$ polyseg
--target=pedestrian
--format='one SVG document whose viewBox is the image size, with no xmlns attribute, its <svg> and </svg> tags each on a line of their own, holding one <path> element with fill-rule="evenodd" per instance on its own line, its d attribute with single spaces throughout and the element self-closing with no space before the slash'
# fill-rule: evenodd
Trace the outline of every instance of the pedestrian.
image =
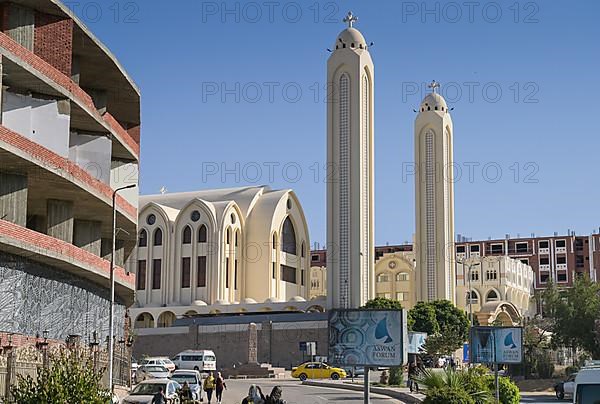
<svg viewBox="0 0 600 404">
<path fill-rule="evenodd" d="M 286 404 L 285 400 L 282 399 L 282 388 L 279 386 L 274 386 L 272 390 L 270 395 L 267 395 L 265 402 L 267 404 Z"/>
<path fill-rule="evenodd" d="M 418 384 L 415 379 L 419 372 L 419 369 L 417 365 L 416 361 L 410 363 L 408 369 L 408 383 L 410 392 L 416 391 L 417 393 L 419 392 L 419 388 Z"/>
<path fill-rule="evenodd" d="M 211 403 L 213 391 L 215 388 L 215 379 L 211 372 L 209 373 L 207 377 L 205 379 L 203 385 L 203 390 L 206 392 L 208 401 L 209 404 Z"/>
<path fill-rule="evenodd" d="M 167 399 L 165 395 L 162 387 L 159 387 L 159 391 L 155 393 L 152 400 L 152 404 L 165 404 L 167 403 Z"/>
<path fill-rule="evenodd" d="M 189 400 L 192 400 L 193 398 L 192 392 L 187 382 L 188 381 L 184 381 L 183 385 L 179 394 L 181 398 L 183 403 L 185 403 Z"/>
<path fill-rule="evenodd" d="M 259 386 L 252 384 L 249 388 L 248 396 L 243 399 L 242 404 L 265 404 L 265 398 Z"/>
<path fill-rule="evenodd" d="M 216 373 L 215 384 L 215 388 L 216 398 L 217 404 L 221 404 L 222 402 L 222 398 L 223 390 L 226 390 L 227 388 L 226 384 L 220 372 L 214 372 Z"/>
<path fill-rule="evenodd" d="M 454 357 L 451 357 L 450 360 L 450 368 L 454 371 L 456 371 L 456 363 Z"/>
</svg>

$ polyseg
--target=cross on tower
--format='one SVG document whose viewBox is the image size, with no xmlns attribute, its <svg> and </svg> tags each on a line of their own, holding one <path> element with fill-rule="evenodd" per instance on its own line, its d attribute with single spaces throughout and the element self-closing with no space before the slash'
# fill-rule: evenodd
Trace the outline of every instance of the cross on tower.
<svg viewBox="0 0 600 404">
<path fill-rule="evenodd" d="M 342 21 L 348 23 L 349 28 L 352 28 L 354 23 L 358 21 L 358 17 L 354 16 L 352 12 L 353 11 L 349 11 L 347 15 Z"/>
<path fill-rule="evenodd" d="M 434 80 L 428 86 L 428 88 L 431 88 L 433 93 L 436 93 L 436 89 L 440 88 L 440 84 Z"/>
</svg>

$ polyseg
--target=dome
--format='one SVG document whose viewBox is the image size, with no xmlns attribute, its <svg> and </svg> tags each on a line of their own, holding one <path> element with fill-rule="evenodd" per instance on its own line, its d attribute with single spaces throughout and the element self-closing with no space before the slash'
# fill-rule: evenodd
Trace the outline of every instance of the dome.
<svg viewBox="0 0 600 404">
<path fill-rule="evenodd" d="M 204 301 L 200 300 L 197 300 L 192 303 L 193 306 L 207 306 L 207 305 Z"/>
<path fill-rule="evenodd" d="M 365 39 L 361 32 L 351 26 L 341 32 L 338 36 L 335 43 L 334 48 L 337 49 L 342 49 L 344 44 L 346 45 L 346 48 L 355 49 L 367 49 L 367 44 Z"/>
<path fill-rule="evenodd" d="M 299 296 L 294 296 L 296 297 L 292 297 L 289 301 L 290 302 L 306 302 L 306 298 L 305 300 L 303 297 Z"/>
<path fill-rule="evenodd" d="M 423 100 L 420 107 L 420 112 L 429 111 L 442 111 L 446 112 L 448 109 L 445 99 L 441 95 L 437 93 L 429 93 Z"/>
</svg>

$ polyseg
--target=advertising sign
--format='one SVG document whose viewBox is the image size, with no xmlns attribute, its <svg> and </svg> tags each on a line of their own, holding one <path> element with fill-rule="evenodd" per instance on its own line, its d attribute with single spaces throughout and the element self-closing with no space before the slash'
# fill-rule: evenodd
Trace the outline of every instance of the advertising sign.
<svg viewBox="0 0 600 404">
<path fill-rule="evenodd" d="M 408 332 L 408 339 L 409 343 L 408 348 L 408 353 L 413 354 L 418 354 L 422 352 L 422 348 L 425 343 L 427 337 L 427 333 L 419 332 Z"/>
<path fill-rule="evenodd" d="M 469 345 L 468 343 L 464 343 L 463 346 L 463 362 L 465 363 L 470 362 L 470 354 Z"/>
<path fill-rule="evenodd" d="M 518 327 L 472 327 L 471 332 L 470 351 L 471 361 L 474 363 L 489 363 L 510 364 L 521 363 L 523 358 L 522 341 L 522 328 Z"/>
<path fill-rule="evenodd" d="M 406 310 L 330 310 L 329 315 L 329 359 L 332 364 L 340 366 L 400 366 L 407 361 L 408 336 L 406 322 Z"/>
</svg>

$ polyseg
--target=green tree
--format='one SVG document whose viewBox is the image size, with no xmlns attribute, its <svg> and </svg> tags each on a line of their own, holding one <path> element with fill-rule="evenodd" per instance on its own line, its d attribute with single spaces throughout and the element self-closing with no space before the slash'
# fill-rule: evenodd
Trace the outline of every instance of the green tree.
<svg viewBox="0 0 600 404">
<path fill-rule="evenodd" d="M 109 392 L 101 386 L 101 373 L 95 372 L 91 358 L 82 355 L 75 351 L 64 351 L 51 358 L 52 365 L 48 368 L 40 368 L 36 380 L 30 376 L 25 377 L 19 376 L 18 382 L 11 390 L 13 401 L 19 404 L 69 404 L 73 403 L 104 404 L 109 402 Z"/>
<path fill-rule="evenodd" d="M 485 382 L 485 376 L 480 375 L 475 372 L 455 371 L 449 368 L 443 371 L 424 370 L 415 379 L 421 388 L 425 390 L 426 396 L 430 401 L 425 400 L 424 402 L 438 403 L 447 402 L 445 403 L 464 402 L 475 403 L 480 404 L 489 402 L 490 396 L 490 392 Z M 460 401 L 451 401 L 456 397 L 460 397 Z M 438 401 L 445 397 L 449 401 Z"/>
<path fill-rule="evenodd" d="M 599 330 L 597 325 L 600 318 L 600 284 L 591 281 L 588 276 L 576 279 L 572 287 L 565 290 L 559 290 L 555 284 L 550 284 L 542 294 L 543 308 L 543 315 L 550 320 L 551 324 L 550 328 L 552 332 L 552 344 L 556 346 L 570 347 L 575 355 L 578 349 L 583 349 L 593 357 L 600 357 L 600 345 Z M 574 364 L 576 358 L 573 354 Z"/>
<path fill-rule="evenodd" d="M 402 310 L 402 306 L 399 301 L 381 297 L 378 297 L 370 300 L 361 308 L 374 309 Z"/>
<path fill-rule="evenodd" d="M 439 300 L 430 302 L 418 302 L 409 312 L 409 325 L 413 331 L 426 332 L 428 337 L 424 348 L 430 355 L 449 354 L 462 347 L 463 343 L 468 339 L 469 325 L 469 321 L 466 314 L 463 310 L 457 308 L 450 301 L 444 300 Z"/>
</svg>

